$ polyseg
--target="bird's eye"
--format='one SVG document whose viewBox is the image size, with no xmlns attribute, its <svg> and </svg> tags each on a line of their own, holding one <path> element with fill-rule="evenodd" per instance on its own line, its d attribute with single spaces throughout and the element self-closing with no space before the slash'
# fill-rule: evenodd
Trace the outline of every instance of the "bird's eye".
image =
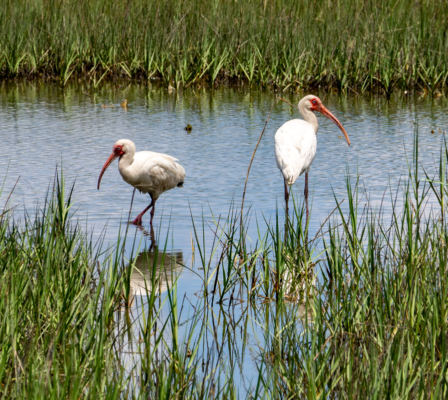
<svg viewBox="0 0 448 400">
<path fill-rule="evenodd" d="M 315 99 L 311 102 L 315 105 L 317 104 L 317 101 Z"/>
</svg>

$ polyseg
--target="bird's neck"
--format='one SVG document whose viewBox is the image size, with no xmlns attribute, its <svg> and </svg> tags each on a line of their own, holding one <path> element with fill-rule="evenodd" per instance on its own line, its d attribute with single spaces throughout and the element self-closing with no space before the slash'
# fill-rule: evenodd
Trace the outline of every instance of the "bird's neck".
<svg viewBox="0 0 448 400">
<path fill-rule="evenodd" d="M 135 154 L 130 153 L 126 153 L 119 157 L 119 167 L 120 169 L 124 169 L 128 167 L 133 163 L 134 155 Z"/>
<path fill-rule="evenodd" d="M 299 111 L 305 121 L 307 122 L 313 127 L 315 134 L 317 134 L 318 128 L 318 121 L 316 116 L 315 113 L 299 103 Z"/>
</svg>

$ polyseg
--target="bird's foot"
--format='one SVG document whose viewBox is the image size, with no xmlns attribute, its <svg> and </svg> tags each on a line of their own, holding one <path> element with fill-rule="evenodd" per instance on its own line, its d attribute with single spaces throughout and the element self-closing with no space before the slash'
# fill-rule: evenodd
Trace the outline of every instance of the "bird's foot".
<svg viewBox="0 0 448 400">
<path fill-rule="evenodd" d="M 141 226 L 142 224 L 142 219 L 141 217 L 137 217 L 132 223 L 134 225 Z"/>
</svg>

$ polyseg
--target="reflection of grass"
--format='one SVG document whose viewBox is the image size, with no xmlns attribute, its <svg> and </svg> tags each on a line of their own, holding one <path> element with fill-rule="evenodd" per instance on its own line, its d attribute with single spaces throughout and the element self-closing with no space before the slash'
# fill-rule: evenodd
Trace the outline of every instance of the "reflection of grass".
<svg viewBox="0 0 448 400">
<path fill-rule="evenodd" d="M 438 177 L 418 176 L 418 141 L 416 136 L 414 155 L 407 182 L 402 188 L 402 202 L 396 207 L 397 187 L 393 190 L 391 215 L 387 217 L 381 211 L 360 203 L 357 188 L 347 179 L 347 212 L 335 205 L 337 216 L 324 223 L 316 238 L 311 238 L 304 225 L 303 208 L 296 202 L 286 235 L 278 217 L 264 229 L 260 228 L 259 238 L 251 248 L 239 238 L 239 211 L 232 207 L 227 218 L 193 224 L 194 250 L 197 264 L 193 271 L 204 283 L 193 291 L 199 297 L 185 298 L 177 292 L 178 268 L 183 256 L 170 257 L 167 251 L 156 247 L 125 263 L 120 245 L 99 265 L 99 252 L 69 219 L 70 196 L 65 200 L 63 180 L 56 181 L 54 196 L 33 220 L 29 218 L 19 227 L 7 212 L 0 223 L 0 349 L 0 393 L 12 397 L 53 397 L 228 398 L 239 394 L 275 398 L 370 398 L 425 397 L 430 392 L 435 398 L 446 397 L 448 297 L 446 270 L 448 258 L 448 227 L 446 216 L 447 177 L 445 173 L 448 151 L 442 150 Z M 238 388 L 235 383 L 249 369 L 256 377 Z M 131 281 L 135 273 L 138 266 L 139 297 L 131 292 Z M 211 247 L 206 247 L 206 237 L 211 225 L 216 237 Z M 431 211 L 426 204 L 430 194 L 436 202 Z M 246 229 L 250 221 L 247 214 L 243 219 Z"/>
<path fill-rule="evenodd" d="M 448 8 L 445 1 L 374 0 L 310 1 L 219 1 L 195 0 L 191 2 L 172 0 L 161 2 L 137 0 L 119 2 L 110 0 L 50 1 L 18 1 L 0 1 L 0 73 L 4 76 L 50 75 L 58 78 L 63 86 L 72 77 L 88 77 L 95 87 L 105 75 L 140 78 L 159 77 L 164 83 L 178 89 L 182 84 L 244 81 L 250 84 L 271 84 L 290 89 L 323 86 L 340 90 L 378 90 L 389 94 L 395 88 L 423 87 L 431 92 L 446 85 L 448 73 L 446 30 Z"/>
</svg>

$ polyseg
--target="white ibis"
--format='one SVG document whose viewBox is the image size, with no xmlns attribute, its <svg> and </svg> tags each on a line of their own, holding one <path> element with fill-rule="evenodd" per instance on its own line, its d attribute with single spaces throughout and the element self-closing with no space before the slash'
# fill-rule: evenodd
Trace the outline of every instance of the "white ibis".
<svg viewBox="0 0 448 400">
<path fill-rule="evenodd" d="M 162 193 L 169 190 L 183 185 L 185 177 L 185 171 L 183 167 L 175 162 L 177 159 L 168 155 L 149 151 L 136 152 L 135 144 L 131 140 L 121 139 L 114 144 L 112 153 L 104 165 L 100 174 L 98 182 L 98 191 L 100 188 L 100 181 L 105 171 L 114 160 L 119 157 L 119 161 L 118 168 L 123 180 L 143 193 L 148 193 L 151 198 L 151 202 L 147 208 L 137 216 L 133 222 L 134 225 L 141 225 L 143 216 L 152 206 L 150 225 L 152 225 L 156 201 Z"/>
<path fill-rule="evenodd" d="M 277 165 L 283 174 L 285 191 L 286 211 L 288 214 L 288 204 L 289 196 L 288 187 L 294 184 L 297 178 L 305 172 L 305 186 L 304 193 L 306 204 L 306 216 L 308 222 L 308 174 L 312 163 L 316 153 L 318 124 L 314 111 L 320 112 L 327 117 L 340 128 L 350 146 L 350 140 L 344 128 L 334 115 L 324 107 L 320 99 L 313 95 L 308 95 L 301 99 L 298 105 L 299 111 L 304 120 L 297 119 L 291 120 L 282 125 L 277 131 L 275 135 L 275 152 Z"/>
</svg>

